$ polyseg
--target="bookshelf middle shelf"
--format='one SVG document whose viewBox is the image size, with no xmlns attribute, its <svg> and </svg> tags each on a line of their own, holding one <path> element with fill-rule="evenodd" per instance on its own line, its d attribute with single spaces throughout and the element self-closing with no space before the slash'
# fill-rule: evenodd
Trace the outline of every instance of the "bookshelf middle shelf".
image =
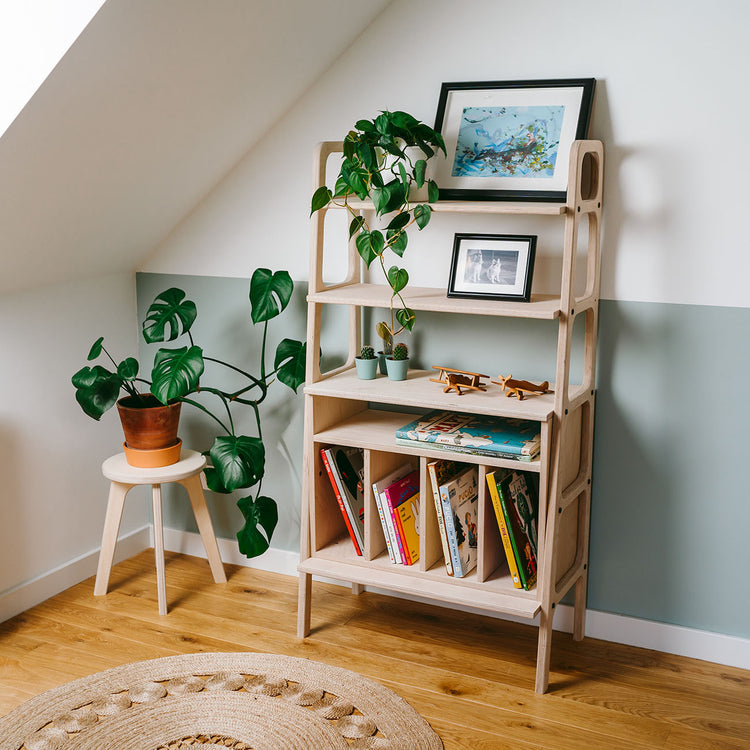
<svg viewBox="0 0 750 750">
<path fill-rule="evenodd" d="M 493 467 L 501 467 L 534 472 L 540 472 L 540 460 L 526 461 L 462 452 L 433 447 L 428 443 L 415 442 L 413 447 L 396 441 L 395 433 L 397 429 L 412 421 L 417 415 L 413 413 L 368 408 L 364 408 L 357 413 L 328 428 L 315 433 L 313 437 L 315 442 L 320 444 L 341 445 L 418 457 L 423 456 L 432 459 L 449 459 L 462 462 Z"/>
</svg>

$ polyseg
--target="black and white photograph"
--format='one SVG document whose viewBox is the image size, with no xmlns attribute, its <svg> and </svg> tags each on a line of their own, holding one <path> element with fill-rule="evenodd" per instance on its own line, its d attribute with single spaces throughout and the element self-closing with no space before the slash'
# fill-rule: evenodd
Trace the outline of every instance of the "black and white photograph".
<svg viewBox="0 0 750 750">
<path fill-rule="evenodd" d="M 536 242 L 536 236 L 519 235 L 455 234 L 448 292 L 448 297 L 478 297 L 503 300 L 529 301 Z"/>
</svg>

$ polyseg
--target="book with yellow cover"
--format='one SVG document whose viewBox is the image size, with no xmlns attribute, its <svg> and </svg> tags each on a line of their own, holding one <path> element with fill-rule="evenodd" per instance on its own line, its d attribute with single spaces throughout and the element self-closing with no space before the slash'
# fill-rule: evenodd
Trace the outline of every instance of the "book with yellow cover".
<svg viewBox="0 0 750 750">
<path fill-rule="evenodd" d="M 495 477 L 495 472 L 488 472 L 486 476 L 488 487 L 500 533 L 511 577 L 515 588 L 522 588 L 514 552 L 509 535 L 507 525 L 505 520 L 498 488 Z"/>
<path fill-rule="evenodd" d="M 398 515 L 399 524 L 405 550 L 409 560 L 408 564 L 413 564 L 419 559 L 420 551 L 420 544 L 418 528 L 420 494 L 418 492 L 410 498 L 397 506 L 396 510 Z"/>
</svg>

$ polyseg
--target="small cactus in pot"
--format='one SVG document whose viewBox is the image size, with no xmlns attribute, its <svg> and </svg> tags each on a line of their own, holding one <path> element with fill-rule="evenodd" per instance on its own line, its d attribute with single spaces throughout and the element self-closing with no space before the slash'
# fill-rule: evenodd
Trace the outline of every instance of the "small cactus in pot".
<svg viewBox="0 0 750 750">
<path fill-rule="evenodd" d="M 355 357 L 355 364 L 359 378 L 365 380 L 370 380 L 375 378 L 377 373 L 378 361 L 372 346 L 368 345 L 361 346 L 360 357 Z"/>
<path fill-rule="evenodd" d="M 409 353 L 408 346 L 403 343 L 399 343 L 394 346 L 392 356 L 386 358 L 386 362 L 388 377 L 392 380 L 405 380 L 407 375 L 409 360 Z"/>
<path fill-rule="evenodd" d="M 394 347 L 392 356 L 394 360 L 399 361 L 408 360 L 409 356 L 408 347 L 405 343 L 399 343 Z"/>
</svg>

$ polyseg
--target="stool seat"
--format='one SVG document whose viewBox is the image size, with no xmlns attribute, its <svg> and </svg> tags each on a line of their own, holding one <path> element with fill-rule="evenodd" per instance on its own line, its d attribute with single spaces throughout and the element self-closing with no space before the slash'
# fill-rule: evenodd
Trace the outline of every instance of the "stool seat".
<svg viewBox="0 0 750 750">
<path fill-rule="evenodd" d="M 201 475 L 206 465 L 206 458 L 198 452 L 182 448 L 179 462 L 164 467 L 154 468 L 145 468 L 130 466 L 123 452 L 105 460 L 102 465 L 102 473 L 111 482 L 94 592 L 95 596 L 106 595 L 126 495 L 134 486 L 151 485 L 153 514 L 155 558 L 157 573 L 157 586 L 159 615 L 167 615 L 161 492 L 161 484 L 175 482 L 184 486 L 187 491 L 214 580 L 218 583 L 226 583 L 226 577 L 203 491 Z"/>
<path fill-rule="evenodd" d="M 189 477 L 203 470 L 206 464 L 206 458 L 197 451 L 182 449 L 180 460 L 173 464 L 167 466 L 155 468 L 143 468 L 132 466 L 127 462 L 125 452 L 115 455 L 105 460 L 102 465 L 102 473 L 109 480 L 132 484 L 149 484 L 175 482 Z"/>
</svg>

